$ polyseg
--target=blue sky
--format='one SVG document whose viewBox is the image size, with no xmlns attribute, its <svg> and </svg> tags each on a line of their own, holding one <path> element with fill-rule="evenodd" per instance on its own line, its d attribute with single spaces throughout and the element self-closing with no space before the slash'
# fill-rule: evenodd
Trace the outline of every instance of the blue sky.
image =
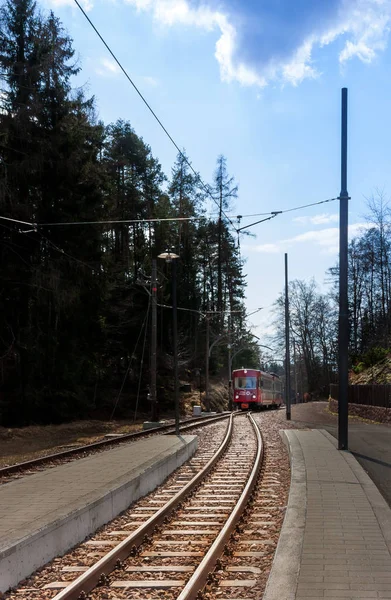
<svg viewBox="0 0 391 600">
<path fill-rule="evenodd" d="M 356 234 L 367 212 L 365 199 L 381 189 L 387 197 L 391 192 L 390 170 L 391 136 L 390 101 L 391 91 L 389 34 L 391 21 L 391 0 L 226 0 L 84 0 L 83 4 L 92 20 L 179 145 L 185 148 L 194 167 L 206 182 L 212 181 L 217 155 L 226 155 L 228 169 L 239 185 L 239 197 L 230 213 L 246 215 L 290 208 L 338 196 L 340 189 L 340 108 L 342 87 L 349 88 L 349 137 L 348 190 L 351 196 L 349 215 L 350 237 Z M 263 338 L 270 330 L 270 307 L 284 287 L 284 252 L 288 253 L 290 279 L 315 279 L 325 292 L 325 273 L 338 259 L 338 201 L 286 214 L 250 229 L 257 237 L 240 240 L 248 282 L 246 303 L 249 312 L 262 305 L 265 309 L 250 318 L 255 334 Z M 83 69 L 76 82 L 96 97 L 99 115 L 106 123 L 122 118 L 130 121 L 136 132 L 149 144 L 169 176 L 177 152 L 111 58 L 72 0 L 45 0 L 44 8 L 53 8 L 73 39 Z M 242 219 L 243 226 L 258 219 Z"/>
</svg>

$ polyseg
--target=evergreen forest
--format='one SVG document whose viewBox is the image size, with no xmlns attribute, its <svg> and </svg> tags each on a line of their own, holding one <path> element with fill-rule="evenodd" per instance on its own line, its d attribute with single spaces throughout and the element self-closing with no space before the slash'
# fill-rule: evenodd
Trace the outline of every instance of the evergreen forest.
<svg viewBox="0 0 391 600">
<path fill-rule="evenodd" d="M 241 351 L 239 362 L 282 372 L 274 357 L 260 350 L 246 325 L 244 265 L 234 227 L 228 217 L 239 191 L 223 154 L 217 157 L 212 180 L 207 185 L 195 174 L 184 150 L 179 153 L 170 173 L 164 173 L 157 157 L 126 119 L 106 124 L 97 119 L 96 99 L 73 87 L 73 78 L 80 70 L 72 40 L 54 13 L 44 13 L 33 0 L 6 0 L 0 10 L 0 245 L 1 259 L 0 290 L 0 425 L 58 422 L 89 417 L 129 414 L 137 406 L 147 412 L 150 375 L 151 278 L 152 260 L 168 250 L 177 253 L 178 354 L 180 382 L 204 381 L 207 320 L 210 325 L 210 342 L 218 342 L 209 362 L 211 373 L 227 377 L 228 344 Z M 369 201 L 368 225 L 349 245 L 349 288 L 352 365 L 387 350 L 391 327 L 391 216 L 386 202 L 380 193 Z M 315 280 L 290 282 L 290 309 L 294 389 L 327 394 L 327 385 L 336 378 L 338 268 L 329 271 L 330 293 L 320 294 Z M 158 399 L 161 406 L 171 407 L 173 394 L 172 266 L 158 259 L 157 298 L 157 349 Z M 276 350 L 284 348 L 283 294 L 275 304 Z M 213 204 L 215 217 L 207 216 L 207 206 Z"/>
<path fill-rule="evenodd" d="M 205 365 L 206 312 L 215 313 L 210 323 L 212 339 L 223 337 L 228 325 L 243 337 L 245 316 L 243 262 L 225 214 L 237 194 L 237 186 L 228 172 L 225 156 L 217 157 L 213 182 L 205 186 L 194 173 L 184 151 L 179 154 L 170 174 L 166 176 L 149 146 L 126 120 L 105 124 L 97 120 L 95 100 L 72 88 L 72 78 L 80 70 L 70 38 L 53 12 L 44 15 L 33 0 L 7 0 L 1 10 L 0 64 L 2 85 L 0 119 L 0 213 L 1 282 L 0 351 L 1 362 L 0 421 L 4 425 L 62 421 L 94 415 L 119 415 L 137 403 L 148 411 L 148 398 L 151 304 L 150 283 L 152 259 L 168 249 L 177 254 L 178 355 L 181 381 L 190 381 Z M 158 260 L 158 400 L 163 406 L 173 401 L 172 364 L 171 265 Z M 217 371 L 226 359 L 227 348 L 217 348 L 210 369 Z M 213 200 L 216 218 L 212 220 L 205 217 L 205 196 Z M 256 357 L 256 345 L 248 351 Z"/>
</svg>

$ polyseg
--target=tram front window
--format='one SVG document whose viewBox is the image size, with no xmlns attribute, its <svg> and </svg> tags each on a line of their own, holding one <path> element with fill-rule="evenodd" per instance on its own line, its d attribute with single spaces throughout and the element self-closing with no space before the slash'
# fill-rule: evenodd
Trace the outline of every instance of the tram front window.
<svg viewBox="0 0 391 600">
<path fill-rule="evenodd" d="M 256 377 L 238 377 L 240 378 L 235 378 L 235 382 L 234 385 L 235 389 L 256 389 L 257 386 Z"/>
</svg>

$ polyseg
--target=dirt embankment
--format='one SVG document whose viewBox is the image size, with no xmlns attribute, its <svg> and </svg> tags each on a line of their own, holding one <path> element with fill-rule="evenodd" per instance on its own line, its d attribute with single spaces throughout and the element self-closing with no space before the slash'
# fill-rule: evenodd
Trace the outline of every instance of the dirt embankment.
<svg viewBox="0 0 391 600">
<path fill-rule="evenodd" d="M 362 419 L 368 420 L 379 423 L 386 424 L 391 424 L 391 409 L 382 407 L 354 404 L 349 402 L 348 408 L 348 412 L 349 416 L 358 417 Z M 331 399 L 329 401 L 329 410 L 334 413 L 338 414 L 338 401 Z"/>
<path fill-rule="evenodd" d="M 391 355 L 389 355 L 375 365 L 365 368 L 361 373 L 356 373 L 352 370 L 349 374 L 349 383 L 353 385 L 387 384 L 391 384 Z"/>
<path fill-rule="evenodd" d="M 0 467 L 32 459 L 41 456 L 54 453 L 73 446 L 80 446 L 103 439 L 106 434 L 113 433 L 129 433 L 141 430 L 143 421 L 149 419 L 150 415 L 140 415 L 135 423 L 132 419 L 117 421 L 87 420 L 64 424 L 40 426 L 36 425 L 20 428 L 10 428 L 0 427 Z M 181 417 L 192 417 L 192 410 L 194 405 L 201 405 L 203 410 L 206 410 L 205 401 L 205 393 L 200 394 L 199 390 L 195 389 L 187 393 L 181 393 L 180 399 L 181 409 Z M 219 412 L 227 410 L 227 387 L 223 383 L 213 382 L 211 386 L 210 399 L 210 410 Z M 161 420 L 174 419 L 174 411 L 159 415 Z"/>
<path fill-rule="evenodd" d="M 210 386 L 210 391 L 209 395 L 210 401 L 210 411 L 222 412 L 228 409 L 228 391 L 226 382 L 213 382 Z M 191 415 L 194 405 L 202 406 L 201 407 L 204 412 L 207 408 L 205 397 L 205 392 L 201 392 L 195 388 L 193 391 L 181 394 L 181 411 L 185 414 Z"/>
<path fill-rule="evenodd" d="M 0 427 L 0 466 L 8 465 L 59 451 L 67 447 L 78 446 L 101 440 L 107 433 L 128 433 L 142 429 L 142 423 L 107 421 L 99 421 L 89 420 L 65 424 L 40 426 L 36 425 L 20 428 L 8 428 Z"/>
</svg>

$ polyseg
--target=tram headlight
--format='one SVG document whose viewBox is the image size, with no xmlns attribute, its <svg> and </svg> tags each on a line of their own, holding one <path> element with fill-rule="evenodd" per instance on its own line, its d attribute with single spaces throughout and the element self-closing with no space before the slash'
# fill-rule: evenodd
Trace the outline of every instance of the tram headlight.
<svg viewBox="0 0 391 600">
<path fill-rule="evenodd" d="M 254 399 L 256 399 L 256 396 L 254 395 L 251 397 Z"/>
</svg>

